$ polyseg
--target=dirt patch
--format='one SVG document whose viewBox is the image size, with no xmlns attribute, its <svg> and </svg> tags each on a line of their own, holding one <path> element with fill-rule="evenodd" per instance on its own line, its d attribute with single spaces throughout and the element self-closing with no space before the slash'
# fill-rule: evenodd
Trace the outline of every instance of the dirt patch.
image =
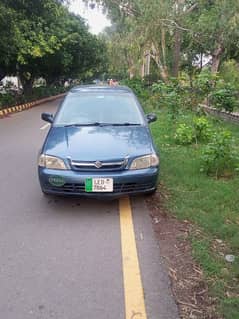
<svg viewBox="0 0 239 319">
<path fill-rule="evenodd" d="M 159 241 L 160 251 L 166 265 L 170 279 L 173 293 L 179 308 L 180 318 L 185 319 L 220 319 L 215 310 L 215 301 L 209 296 L 207 283 L 204 279 L 202 271 L 192 258 L 192 249 L 189 238 L 190 235 L 193 231 L 193 226 L 187 221 L 179 221 L 167 212 L 164 204 L 168 197 L 165 192 L 161 193 L 157 193 L 153 196 L 145 200 L 149 208 L 155 233 Z"/>
</svg>

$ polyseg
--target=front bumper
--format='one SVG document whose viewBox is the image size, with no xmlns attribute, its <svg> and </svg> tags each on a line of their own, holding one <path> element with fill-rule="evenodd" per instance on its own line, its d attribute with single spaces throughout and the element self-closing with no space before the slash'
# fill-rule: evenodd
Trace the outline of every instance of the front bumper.
<svg viewBox="0 0 239 319">
<path fill-rule="evenodd" d="M 105 198 L 120 197 L 125 195 L 146 194 L 154 191 L 157 187 L 157 181 L 159 172 L 159 168 L 151 168 L 139 170 L 127 170 L 115 172 L 82 172 L 70 170 L 55 170 L 38 167 L 39 180 L 43 193 L 68 196 L 77 196 L 96 197 Z M 85 180 L 88 178 L 113 178 L 114 184 L 113 192 L 85 192 Z M 48 181 L 55 177 L 57 177 L 64 181 L 64 184 L 59 186 L 53 185 Z"/>
</svg>

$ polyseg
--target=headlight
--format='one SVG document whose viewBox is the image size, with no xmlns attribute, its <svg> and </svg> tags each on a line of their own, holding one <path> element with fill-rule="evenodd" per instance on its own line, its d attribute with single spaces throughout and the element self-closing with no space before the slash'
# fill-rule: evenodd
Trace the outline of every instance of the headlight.
<svg viewBox="0 0 239 319">
<path fill-rule="evenodd" d="M 63 160 L 59 158 L 56 157 L 43 154 L 39 157 L 38 165 L 41 167 L 50 168 L 48 169 L 53 169 L 66 170 L 67 168 Z"/>
<path fill-rule="evenodd" d="M 158 166 L 159 162 L 159 159 L 157 155 L 155 154 L 150 154 L 152 155 L 148 155 L 136 158 L 137 159 L 134 159 L 130 166 L 130 169 L 134 169 L 134 170 L 138 169 L 142 169 L 151 167 L 155 167 Z"/>
</svg>

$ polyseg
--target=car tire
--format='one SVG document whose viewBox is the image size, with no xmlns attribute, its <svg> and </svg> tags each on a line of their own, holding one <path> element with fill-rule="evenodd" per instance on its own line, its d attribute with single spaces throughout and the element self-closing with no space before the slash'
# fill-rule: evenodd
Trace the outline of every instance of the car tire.
<svg viewBox="0 0 239 319">
<path fill-rule="evenodd" d="M 50 194 L 42 189 L 42 193 L 44 197 L 49 197 L 50 195 Z"/>
<path fill-rule="evenodd" d="M 155 194 L 157 190 L 157 188 L 153 189 L 155 190 L 150 191 L 145 194 L 147 196 L 151 196 Z"/>
</svg>

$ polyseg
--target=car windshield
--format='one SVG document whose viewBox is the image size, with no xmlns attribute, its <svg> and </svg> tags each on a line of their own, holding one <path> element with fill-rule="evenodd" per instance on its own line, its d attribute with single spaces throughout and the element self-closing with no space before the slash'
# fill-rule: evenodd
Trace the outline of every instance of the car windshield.
<svg viewBox="0 0 239 319">
<path fill-rule="evenodd" d="M 98 125 L 102 124 L 107 125 L 143 125 L 143 118 L 136 101 L 133 95 L 129 93 L 121 93 L 89 92 L 80 93 L 69 93 L 64 102 L 55 120 L 55 125 L 57 126 L 68 125 L 66 126 L 75 125 Z"/>
</svg>

